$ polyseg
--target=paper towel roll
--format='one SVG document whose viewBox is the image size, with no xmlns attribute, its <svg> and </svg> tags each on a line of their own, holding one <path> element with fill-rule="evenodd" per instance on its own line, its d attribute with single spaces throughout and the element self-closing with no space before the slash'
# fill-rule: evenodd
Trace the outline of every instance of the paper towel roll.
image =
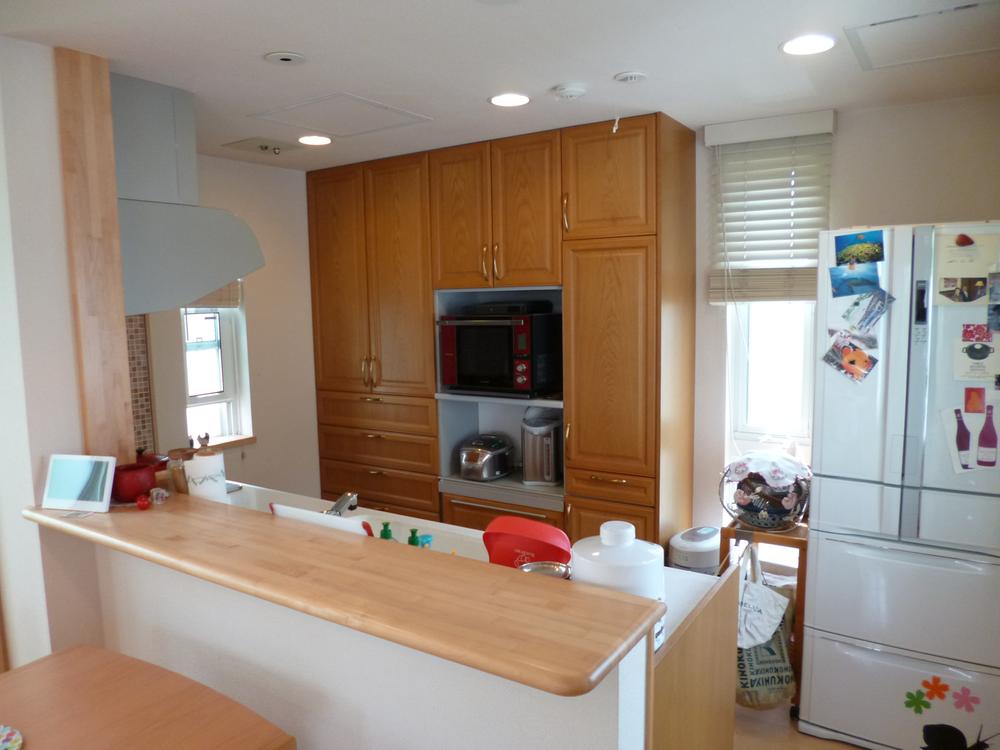
<svg viewBox="0 0 1000 750">
<path fill-rule="evenodd" d="M 190 495 L 215 500 L 225 500 L 227 496 L 226 489 L 226 478 L 223 455 L 220 453 L 207 456 L 196 455 L 191 459 L 184 462 L 185 473 L 188 481 L 188 491 Z"/>
</svg>

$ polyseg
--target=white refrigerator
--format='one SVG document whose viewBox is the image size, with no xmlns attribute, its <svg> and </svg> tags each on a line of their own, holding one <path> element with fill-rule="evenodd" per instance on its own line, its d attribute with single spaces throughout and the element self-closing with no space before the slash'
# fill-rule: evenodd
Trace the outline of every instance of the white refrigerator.
<svg viewBox="0 0 1000 750">
<path fill-rule="evenodd" d="M 1000 746 L 1000 697 L 1000 465 L 996 454 L 1000 425 L 1000 222 L 923 226 L 864 227 L 822 233 L 818 280 L 813 460 L 800 731 L 865 747 L 943 750 Z"/>
</svg>

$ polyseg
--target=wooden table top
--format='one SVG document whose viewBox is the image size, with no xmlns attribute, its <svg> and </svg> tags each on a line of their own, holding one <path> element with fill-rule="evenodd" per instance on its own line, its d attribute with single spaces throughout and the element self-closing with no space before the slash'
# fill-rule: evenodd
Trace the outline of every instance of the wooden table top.
<svg viewBox="0 0 1000 750">
<path fill-rule="evenodd" d="M 96 647 L 79 646 L 38 660 L 0 676 L 0 720 L 21 732 L 27 750 L 165 750 L 184 747 L 189 750 L 295 750 L 295 740 L 248 708 L 199 683 L 155 665 Z"/>
<path fill-rule="evenodd" d="M 558 695 L 573 696 L 591 692 L 666 611 L 660 602 L 589 585 L 524 574 L 510 568 L 362 536 L 183 495 L 174 495 L 164 504 L 143 512 L 127 506 L 108 513 L 73 517 L 65 511 L 27 508 L 22 515 L 39 524 L 355 630 Z"/>
</svg>

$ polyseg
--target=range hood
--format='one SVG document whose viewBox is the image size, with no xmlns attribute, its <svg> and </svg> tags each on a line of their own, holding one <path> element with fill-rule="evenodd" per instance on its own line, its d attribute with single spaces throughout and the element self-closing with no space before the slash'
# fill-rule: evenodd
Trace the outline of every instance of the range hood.
<svg viewBox="0 0 1000 750">
<path fill-rule="evenodd" d="M 225 210 L 198 206 L 196 141 L 193 96 L 188 92 L 135 78 L 111 74 L 111 85 L 122 262 L 126 315 L 142 314 L 183 307 L 265 265 L 257 239 L 246 222 Z"/>
</svg>

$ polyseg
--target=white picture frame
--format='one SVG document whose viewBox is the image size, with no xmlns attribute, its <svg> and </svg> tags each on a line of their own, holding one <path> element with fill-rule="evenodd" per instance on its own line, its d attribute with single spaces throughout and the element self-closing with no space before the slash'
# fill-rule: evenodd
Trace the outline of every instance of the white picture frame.
<svg viewBox="0 0 1000 750">
<path fill-rule="evenodd" d="M 96 512 L 108 512 L 110 505 L 116 458 L 109 456 L 94 456 L 59 454 L 53 454 L 50 458 L 42 504 L 42 508 Z"/>
</svg>

